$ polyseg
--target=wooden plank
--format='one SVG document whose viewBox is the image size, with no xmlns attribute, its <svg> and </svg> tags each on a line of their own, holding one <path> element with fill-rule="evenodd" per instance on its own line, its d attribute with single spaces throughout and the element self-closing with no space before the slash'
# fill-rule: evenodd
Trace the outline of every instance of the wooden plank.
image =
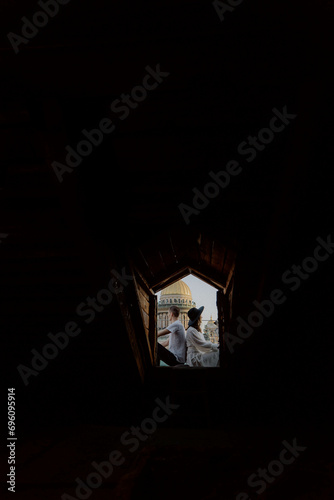
<svg viewBox="0 0 334 500">
<path fill-rule="evenodd" d="M 145 310 L 149 304 L 149 299 L 147 294 L 143 291 L 139 285 L 138 286 L 139 298 L 142 305 Z"/>
<path fill-rule="evenodd" d="M 143 288 L 147 290 L 151 293 L 153 293 L 153 292 L 150 288 L 149 284 L 146 278 L 136 264 L 133 259 L 134 258 L 129 257 L 128 258 L 132 272 L 133 276 L 135 273 L 137 276 L 137 281 Z"/>
<path fill-rule="evenodd" d="M 149 339 L 149 314 L 142 310 L 143 321 L 146 331 L 147 338 Z"/>
<path fill-rule="evenodd" d="M 226 293 L 228 298 L 229 304 L 229 315 L 231 320 L 233 316 L 233 300 L 234 282 L 234 273 L 233 276 L 230 280 L 228 286 L 227 292 Z"/>
<path fill-rule="evenodd" d="M 221 244 L 219 240 L 215 239 L 213 245 L 213 249 L 211 259 L 211 265 L 215 270 L 220 271 L 222 270 L 222 266 L 224 262 L 225 256 L 227 251 L 226 247 L 222 244 Z"/>
<path fill-rule="evenodd" d="M 143 247 L 142 245 L 141 251 L 147 265 L 149 269 L 151 274 L 154 276 L 163 267 L 163 263 L 161 260 L 161 258 L 158 253 L 152 253 L 150 246 L 147 246 Z"/>
<path fill-rule="evenodd" d="M 139 283 L 137 283 L 138 295 L 141 307 L 141 311 L 144 325 L 146 331 L 146 335 L 148 343 L 149 343 L 149 329 L 150 321 L 149 317 L 150 313 L 150 307 L 149 296 L 147 292 L 141 287 Z"/>
<path fill-rule="evenodd" d="M 144 351 L 148 350 L 148 352 L 150 359 L 151 363 L 153 363 L 153 355 L 151 349 L 151 347 L 149 341 L 149 330 L 148 332 L 149 324 L 149 314 L 146 313 L 143 309 L 140 300 L 140 294 L 139 290 L 140 286 L 138 282 L 138 274 L 137 276 L 135 272 L 134 275 L 134 289 L 137 301 L 137 305 L 139 309 L 140 315 L 141 320 L 142 318 L 142 324 L 145 335 L 145 339 L 146 343 L 143 346 Z M 144 338 L 142 341 L 143 341 L 144 344 Z"/>
<path fill-rule="evenodd" d="M 200 235 L 195 231 L 190 231 L 190 236 L 184 232 L 180 237 L 176 231 L 171 236 L 168 232 L 162 237 L 155 240 L 155 245 L 158 245 L 159 250 L 155 252 L 155 256 L 153 256 L 152 245 L 147 249 L 146 258 L 146 264 L 153 268 L 154 277 L 146 276 L 147 281 L 155 292 L 176 281 L 189 274 L 191 268 L 201 279 L 220 288 L 225 288 L 228 280 L 232 276 L 234 264 L 235 255 L 233 251 L 227 252 L 225 244 L 204 235 Z M 164 241 L 168 243 L 169 250 L 163 253 L 161 249 L 161 243 Z M 159 265 L 163 260 L 163 264 Z"/>
<path fill-rule="evenodd" d="M 190 268 L 182 262 L 175 265 L 171 268 L 157 275 L 154 281 L 152 279 L 152 288 L 155 293 L 161 290 L 171 284 L 177 281 L 190 274 Z"/>
<path fill-rule="evenodd" d="M 150 315 L 149 336 L 149 340 L 151 348 L 151 350 L 153 358 L 153 365 L 155 366 L 156 365 L 157 355 L 157 296 L 153 294 L 151 295 L 150 296 Z"/>
<path fill-rule="evenodd" d="M 170 242 L 176 262 L 180 262 L 186 256 L 188 252 L 188 248 L 192 240 L 188 236 L 188 231 L 186 234 L 184 231 L 170 230 Z"/>
<path fill-rule="evenodd" d="M 146 292 L 144 288 L 140 284 L 137 279 L 138 290 L 143 301 L 147 302 L 148 304 L 149 300 L 149 296 L 148 292 Z"/>
<path fill-rule="evenodd" d="M 142 261 L 145 265 L 145 268 L 149 275 L 154 276 L 154 274 L 152 270 L 152 268 L 150 264 L 147 260 L 145 255 L 144 254 L 142 249 L 140 248 L 138 248 L 138 253 Z M 143 265 L 139 268 L 142 269 Z"/>
<path fill-rule="evenodd" d="M 222 290 L 218 290 L 217 293 L 217 311 L 218 317 L 217 315 L 218 324 L 219 342 L 221 347 L 220 350 L 220 361 L 222 361 L 222 353 L 225 349 L 225 341 L 226 315 L 224 309 L 224 304 L 225 296 Z M 222 362 L 220 364 L 222 367 Z"/>
<path fill-rule="evenodd" d="M 160 236 L 160 237 L 156 243 L 160 253 L 163 260 L 165 269 L 166 269 L 178 262 L 175 256 L 175 251 L 171 244 L 170 238 L 168 234 L 165 234 Z M 155 247 L 151 247 L 152 249 Z"/>
<path fill-rule="evenodd" d="M 199 248 L 201 262 L 203 262 L 209 266 L 211 263 L 212 240 L 208 238 L 203 234 L 202 233 L 201 242 Z"/>
<path fill-rule="evenodd" d="M 175 261 L 176 262 L 178 263 L 182 258 L 186 252 L 186 246 L 185 244 L 181 244 L 181 248 L 177 246 L 177 241 L 171 233 L 169 233 L 168 236 L 173 255 L 174 255 Z"/>
<path fill-rule="evenodd" d="M 141 303 L 143 309 L 148 313 L 149 311 L 149 293 L 150 292 L 145 289 L 145 284 L 141 281 L 140 276 L 137 275 L 136 271 L 134 271 L 134 275 L 137 277 L 136 281 L 138 293 L 138 296 Z"/>
<path fill-rule="evenodd" d="M 148 298 L 142 297 L 144 296 L 140 293 L 139 292 L 139 297 L 141 308 L 144 313 L 149 314 L 149 302 Z"/>
<path fill-rule="evenodd" d="M 132 253 L 129 259 L 130 264 L 131 262 L 132 269 L 135 269 L 140 278 L 143 283 L 149 284 L 151 279 L 152 279 L 153 275 L 151 271 L 148 266 L 148 264 L 145 258 L 142 254 L 139 249 L 136 249 L 134 253 Z M 148 288 L 150 287 L 148 284 Z"/>
<path fill-rule="evenodd" d="M 128 335 L 130 343 L 138 370 L 140 376 L 143 383 L 145 380 L 145 369 L 144 360 L 140 349 L 138 343 L 137 335 L 137 331 L 132 320 L 132 312 L 128 304 L 124 291 L 116 294 L 116 295 L 119 306 L 121 311 Z"/>
<path fill-rule="evenodd" d="M 203 263 L 199 266 L 195 263 L 190 266 L 192 274 L 194 274 L 201 279 L 211 285 L 221 289 L 225 288 L 226 284 L 224 274 L 218 273 L 213 269 Z"/>
<path fill-rule="evenodd" d="M 235 263 L 236 257 L 235 253 L 231 251 L 228 251 L 225 258 L 224 263 L 222 270 L 222 272 L 225 277 L 226 283 L 226 287 L 228 287 L 230 281 L 233 275 L 235 267 Z"/>
</svg>

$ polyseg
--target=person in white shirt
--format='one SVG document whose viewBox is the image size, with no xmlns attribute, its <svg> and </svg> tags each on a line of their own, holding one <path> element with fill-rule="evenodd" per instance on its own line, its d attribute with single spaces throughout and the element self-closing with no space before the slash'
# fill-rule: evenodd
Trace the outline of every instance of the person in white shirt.
<svg viewBox="0 0 334 500">
<path fill-rule="evenodd" d="M 158 366 L 161 360 L 169 366 L 173 366 L 185 363 L 186 350 L 185 337 L 185 330 L 182 324 L 178 319 L 180 312 L 180 308 L 176 306 L 171 306 L 169 309 L 169 313 L 168 317 L 170 323 L 168 327 L 156 333 L 158 338 L 165 335 L 169 334 L 169 338 L 165 341 L 161 343 L 158 342 Z M 165 347 L 169 346 L 169 350 Z"/>
<path fill-rule="evenodd" d="M 219 345 L 206 341 L 201 330 L 201 322 L 202 320 L 201 315 L 204 309 L 204 305 L 198 309 L 194 307 L 188 311 L 189 322 L 188 323 L 189 326 L 186 335 L 186 343 L 187 353 L 186 364 L 192 367 L 219 367 Z"/>
</svg>

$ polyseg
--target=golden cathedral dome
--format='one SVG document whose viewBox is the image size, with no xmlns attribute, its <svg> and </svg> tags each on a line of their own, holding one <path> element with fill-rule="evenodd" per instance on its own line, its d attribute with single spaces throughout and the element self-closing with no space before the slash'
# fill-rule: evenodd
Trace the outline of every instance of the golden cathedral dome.
<svg viewBox="0 0 334 500">
<path fill-rule="evenodd" d="M 179 281 L 174 283 L 165 288 L 161 293 L 161 296 L 172 295 L 179 295 L 188 296 L 191 300 L 192 296 L 191 291 L 188 285 L 181 280 Z"/>
</svg>

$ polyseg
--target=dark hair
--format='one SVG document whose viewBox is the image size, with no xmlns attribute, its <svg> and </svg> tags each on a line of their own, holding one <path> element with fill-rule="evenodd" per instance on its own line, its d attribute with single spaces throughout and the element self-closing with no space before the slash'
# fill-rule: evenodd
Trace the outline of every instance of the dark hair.
<svg viewBox="0 0 334 500">
<path fill-rule="evenodd" d="M 193 325 L 190 326 L 194 328 L 198 331 L 201 332 L 202 332 L 201 328 L 200 324 L 201 326 L 201 315 Z"/>
<path fill-rule="evenodd" d="M 176 306 L 172 305 L 171 307 L 170 305 L 169 311 L 173 313 L 172 314 L 176 317 L 179 317 L 180 313 L 180 308 Z"/>
</svg>

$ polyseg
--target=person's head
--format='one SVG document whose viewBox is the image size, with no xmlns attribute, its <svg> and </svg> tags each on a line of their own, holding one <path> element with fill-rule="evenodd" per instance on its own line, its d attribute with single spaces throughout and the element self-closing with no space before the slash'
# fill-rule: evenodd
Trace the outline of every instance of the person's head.
<svg viewBox="0 0 334 500">
<path fill-rule="evenodd" d="M 180 308 L 176 306 L 171 306 L 169 309 L 169 321 L 175 321 L 179 318 L 180 312 Z"/>
<path fill-rule="evenodd" d="M 197 331 L 202 332 L 201 328 L 202 320 L 202 316 L 200 316 L 193 325 L 190 325 L 197 330 Z"/>
<path fill-rule="evenodd" d="M 199 309 L 195 308 L 195 307 L 189 310 L 188 313 L 189 320 L 188 322 L 188 326 L 194 328 L 200 332 L 201 332 L 201 324 L 202 320 L 201 316 L 205 306 L 201 306 Z"/>
</svg>

